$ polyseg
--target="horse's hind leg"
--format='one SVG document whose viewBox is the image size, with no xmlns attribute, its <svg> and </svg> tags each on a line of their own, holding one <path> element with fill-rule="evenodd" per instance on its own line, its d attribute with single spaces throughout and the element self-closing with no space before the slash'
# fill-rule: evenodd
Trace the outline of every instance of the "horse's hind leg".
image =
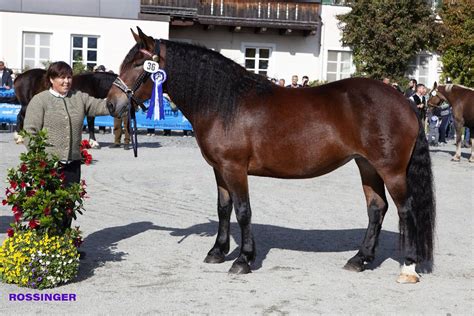
<svg viewBox="0 0 474 316">
<path fill-rule="evenodd" d="M 450 160 L 457 162 L 459 162 L 461 158 L 462 137 L 462 133 L 463 129 L 462 129 L 464 125 L 464 121 L 460 121 L 456 120 L 455 124 L 456 134 L 456 152 L 452 159 Z"/>
<path fill-rule="evenodd" d="M 473 131 L 474 133 L 474 128 L 469 128 L 470 135 L 471 149 L 471 155 L 469 159 L 469 162 L 474 163 L 474 136 Z M 467 141 L 466 142 L 467 144 Z"/>
<path fill-rule="evenodd" d="M 218 204 L 217 206 L 218 210 L 219 224 L 217 236 L 215 244 L 209 252 L 204 261 L 204 262 L 209 263 L 221 263 L 225 261 L 225 256 L 229 251 L 230 218 L 232 210 L 233 205 L 229 190 L 228 190 L 226 185 L 218 171 L 214 169 L 215 176 L 217 184 L 218 196 Z"/>
<path fill-rule="evenodd" d="M 366 262 L 370 262 L 374 259 L 375 248 L 378 242 L 378 238 L 381 230 L 382 223 L 388 207 L 387 199 L 385 195 L 384 182 L 370 163 L 365 158 L 357 158 L 356 160 L 361 176 L 363 188 L 366 199 L 369 222 L 367 230 L 363 241 L 358 253 L 347 262 L 344 268 L 348 270 L 351 270 L 359 272 L 363 270 Z"/>
</svg>

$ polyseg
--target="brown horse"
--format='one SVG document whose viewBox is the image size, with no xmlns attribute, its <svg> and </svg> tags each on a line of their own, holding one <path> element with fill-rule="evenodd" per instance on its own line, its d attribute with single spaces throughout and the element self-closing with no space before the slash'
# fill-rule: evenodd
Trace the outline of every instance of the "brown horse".
<svg viewBox="0 0 474 316">
<path fill-rule="evenodd" d="M 31 69 L 19 75 L 14 81 L 15 93 L 17 98 L 21 105 L 21 109 L 17 118 L 17 133 L 23 128 L 23 123 L 27 107 L 33 96 L 42 91 L 47 90 L 50 86 L 45 77 L 47 71 L 43 69 Z M 85 92 L 94 97 L 99 98 L 105 98 L 117 75 L 115 74 L 103 72 L 95 72 L 91 73 L 86 73 L 75 75 L 73 76 L 72 85 L 72 90 L 79 90 Z M 95 117 L 87 117 L 89 136 L 91 144 L 94 148 L 100 148 L 99 143 L 96 141 L 94 127 Z M 23 141 L 20 136 L 16 143 Z"/>
<path fill-rule="evenodd" d="M 454 119 L 454 123 L 456 131 L 456 152 L 451 161 L 460 161 L 461 153 L 462 127 L 469 128 L 470 132 L 471 145 L 474 139 L 474 90 L 463 86 L 450 84 L 444 85 L 439 85 L 435 82 L 428 101 L 428 105 L 435 107 L 439 106 L 444 101 L 448 102 L 452 107 L 452 110 Z M 469 162 L 474 162 L 474 146 L 471 146 L 471 154 Z"/>
<path fill-rule="evenodd" d="M 367 231 L 359 252 L 344 265 L 349 270 L 362 271 L 366 263 L 372 261 L 382 223 L 388 207 L 385 185 L 398 208 L 401 246 L 405 259 L 398 282 L 417 282 L 419 277 L 415 271 L 415 264 L 424 261 L 432 262 L 435 212 L 431 164 L 427 140 L 415 113 L 406 99 L 393 88 L 375 80 L 358 78 L 342 80 L 315 88 L 291 89 L 277 86 L 262 76 L 252 73 L 218 53 L 199 46 L 165 40 L 155 40 L 138 29 L 139 35 L 132 31 L 136 44 L 124 59 L 117 81 L 108 94 L 109 109 L 114 116 L 129 106 L 127 94 L 142 98 L 150 97 L 153 82 L 144 74 L 143 65 L 146 60 L 159 61 L 160 68 L 166 71 L 168 79 L 164 88 L 193 126 L 197 142 L 204 158 L 213 169 L 217 184 L 219 225 L 216 241 L 204 261 L 208 263 L 222 263 L 229 250 L 229 232 L 231 211 L 233 207 L 241 230 L 241 252 L 230 269 L 230 273 L 247 273 L 257 253 L 251 227 L 251 211 L 248 188 L 248 175 L 294 179 L 310 178 L 326 174 L 354 159 L 359 169 L 366 199 L 369 222 Z"/>
</svg>

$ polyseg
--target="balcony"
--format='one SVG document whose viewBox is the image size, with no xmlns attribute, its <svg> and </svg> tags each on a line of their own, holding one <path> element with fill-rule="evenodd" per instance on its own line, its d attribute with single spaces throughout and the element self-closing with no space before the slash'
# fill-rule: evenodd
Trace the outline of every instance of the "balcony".
<svg viewBox="0 0 474 316">
<path fill-rule="evenodd" d="M 238 0 L 141 0 L 141 14 L 146 15 L 155 14 L 169 16 L 172 25 L 188 25 L 199 24 L 204 25 L 206 29 L 211 29 L 215 26 L 228 26 L 234 31 L 238 31 L 242 28 L 254 28 L 259 32 L 264 32 L 268 29 L 279 29 L 281 33 L 289 34 L 293 30 L 298 30 L 303 31 L 306 35 L 315 34 L 320 24 L 320 19 L 321 1 L 317 0 L 283 1 L 260 1 Z"/>
</svg>

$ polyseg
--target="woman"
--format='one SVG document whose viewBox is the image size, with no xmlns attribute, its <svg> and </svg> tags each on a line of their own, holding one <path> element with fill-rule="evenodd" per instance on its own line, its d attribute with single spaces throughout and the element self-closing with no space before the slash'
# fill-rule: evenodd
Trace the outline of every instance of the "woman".
<svg viewBox="0 0 474 316">
<path fill-rule="evenodd" d="M 81 174 L 81 159 L 80 146 L 82 138 L 82 127 L 85 116 L 109 115 L 106 105 L 106 100 L 93 98 L 86 93 L 78 91 L 71 91 L 72 77 L 73 73 L 71 68 L 67 63 L 60 61 L 51 64 L 46 73 L 46 77 L 51 86 L 49 90 L 46 90 L 34 96 L 28 105 L 25 117 L 24 126 L 25 131 L 31 134 L 36 134 L 43 128 L 47 129 L 48 133 L 48 141 L 52 146 L 47 148 L 48 153 L 57 155 L 60 160 L 61 168 L 65 176 L 65 186 L 80 182 Z M 63 223 L 65 228 L 71 227 L 72 218 L 65 214 Z"/>
</svg>

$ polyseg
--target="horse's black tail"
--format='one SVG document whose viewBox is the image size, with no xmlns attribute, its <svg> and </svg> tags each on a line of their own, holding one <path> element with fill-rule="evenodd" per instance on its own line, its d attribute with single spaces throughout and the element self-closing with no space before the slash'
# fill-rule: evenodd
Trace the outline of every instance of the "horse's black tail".
<svg viewBox="0 0 474 316">
<path fill-rule="evenodd" d="M 429 146 L 423 128 L 420 123 L 419 131 L 407 172 L 407 201 L 406 205 L 408 216 L 406 231 L 400 226 L 400 231 L 403 250 L 404 235 L 408 233 L 408 242 L 416 248 L 417 261 L 420 262 L 426 261 L 429 265 L 429 270 L 431 270 L 433 261 L 433 255 L 436 205 L 434 191 L 433 178 L 429 150 Z"/>
</svg>

